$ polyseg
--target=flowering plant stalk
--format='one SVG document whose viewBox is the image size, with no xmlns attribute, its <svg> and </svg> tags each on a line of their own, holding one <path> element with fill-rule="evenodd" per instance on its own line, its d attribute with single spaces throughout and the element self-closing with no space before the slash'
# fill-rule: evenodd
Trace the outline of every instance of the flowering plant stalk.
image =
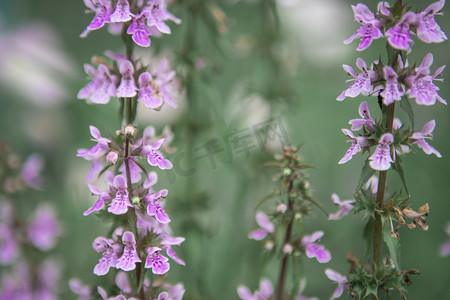
<svg viewBox="0 0 450 300">
<path fill-rule="evenodd" d="M 86 179 L 90 191 L 97 199 L 94 205 L 83 213 L 86 216 L 93 213 L 111 222 L 110 236 L 97 236 L 92 245 L 94 250 L 102 255 L 98 263 L 94 268 L 94 274 L 101 276 L 106 275 L 112 268 L 122 271 L 116 272 L 115 281 L 116 288 L 107 291 L 99 287 L 98 292 L 102 298 L 107 299 L 108 292 L 120 290 L 120 299 L 182 299 L 184 292 L 182 284 L 172 286 L 164 280 L 170 268 L 169 260 L 164 253 L 178 264 L 185 265 L 184 261 L 177 257 L 173 249 L 184 241 L 184 237 L 174 237 L 169 226 L 171 220 L 163 208 L 168 194 L 168 189 L 156 190 L 154 186 L 157 182 L 157 172 L 148 170 L 146 164 L 164 170 L 173 168 L 171 162 L 163 156 L 162 151 L 171 152 L 169 144 L 173 137 L 167 126 L 160 135 L 150 126 L 140 130 L 135 121 L 139 103 L 147 108 L 158 110 L 165 104 L 176 107 L 174 99 L 176 88 L 175 72 L 171 70 L 168 59 L 163 57 L 156 66 L 153 61 L 149 64 L 134 54 L 134 44 L 144 47 L 150 46 L 150 36 L 158 36 L 172 32 L 165 21 L 170 20 L 180 24 L 181 21 L 167 11 L 165 0 L 144 1 L 140 0 L 85 0 L 86 7 L 96 15 L 81 36 L 85 37 L 89 32 L 108 24 L 111 33 L 120 34 L 125 46 L 125 53 L 120 55 L 107 50 L 105 58 L 94 57 L 92 61 L 97 67 L 86 64 L 85 69 L 92 81 L 78 93 L 78 99 L 86 99 L 87 103 L 107 104 L 113 96 L 120 102 L 121 121 L 122 127 L 110 138 L 103 137 L 95 126 L 90 126 L 90 132 L 95 145 L 90 149 L 80 149 L 77 155 L 93 162 Z M 92 291 L 75 280 L 71 280 L 71 289 L 85 299 L 93 295 Z M 91 183 L 98 177 L 106 182 L 106 188 L 100 188 Z"/>
<path fill-rule="evenodd" d="M 425 56 L 420 65 L 408 63 L 408 54 L 411 53 L 414 41 L 411 37 L 411 32 L 415 32 L 419 39 L 426 43 L 441 42 L 448 38 L 435 21 L 435 16 L 440 15 L 445 1 L 440 0 L 417 12 L 412 12 L 410 7 L 405 6 L 401 0 L 397 0 L 392 6 L 387 2 L 379 2 L 377 13 L 372 13 L 366 5 L 360 3 L 353 7 L 355 19 L 362 25 L 354 35 L 343 43 L 349 43 L 360 37 L 362 39 L 356 50 L 361 51 L 369 47 L 374 39 L 386 37 L 387 61 L 383 61 L 381 57 L 370 66 L 359 57 L 356 63 L 361 73 L 355 72 L 353 68 L 347 65 L 342 66 L 354 79 L 352 84 L 338 96 L 337 100 L 341 101 L 348 97 L 354 98 L 360 95 L 377 95 L 377 104 L 381 110 L 381 116 L 379 120 L 371 118 L 368 102 L 364 101 L 359 105 L 359 113 L 362 118 L 350 120 L 351 129 L 342 129 L 343 133 L 348 136 L 351 146 L 339 163 L 344 164 L 361 151 L 370 153 L 362 170 L 360 181 L 355 193 L 355 212 L 361 211 L 370 218 L 363 232 L 373 259 L 367 266 L 351 253 L 347 256 L 351 264 L 350 272 L 344 285 L 350 288 L 350 294 L 355 297 L 364 298 L 371 295 L 378 299 L 383 291 L 388 294 L 393 290 L 397 290 L 404 300 L 407 287 L 411 282 L 409 274 L 418 274 L 417 269 L 402 270 L 400 263 L 400 245 L 398 229 L 405 224 L 410 230 L 418 226 L 423 230 L 428 230 L 425 220 L 430 208 L 426 202 L 416 211 L 411 208 L 411 198 L 407 188 L 402 156 L 415 150 L 415 145 L 426 153 L 441 157 L 440 153 L 429 144 L 436 122 L 432 120 L 426 123 L 421 131 L 414 131 L 415 119 L 410 101 L 414 100 L 419 105 L 431 106 L 438 102 L 446 105 L 446 101 L 437 93 L 439 89 L 435 83 L 446 66 L 440 66 L 434 73 L 430 70 L 434 56 L 430 53 Z M 392 169 L 398 174 L 403 184 L 403 191 L 387 192 L 387 175 Z M 405 111 L 410 120 L 408 126 L 396 116 L 396 103 Z M 383 243 L 390 254 L 383 260 Z M 407 223 L 408 218 L 412 223 Z"/>
<path fill-rule="evenodd" d="M 318 298 L 306 298 L 301 295 L 305 287 L 305 280 L 301 279 L 303 271 L 301 267 L 302 257 L 316 258 L 319 263 L 328 263 L 331 259 L 331 253 L 317 242 L 324 235 L 324 231 L 317 231 L 310 234 L 306 234 L 304 219 L 311 214 L 312 205 L 315 205 L 322 209 L 319 203 L 312 198 L 307 174 L 303 170 L 313 166 L 303 163 L 302 158 L 297 153 L 300 147 L 283 146 L 283 153 L 275 156 L 276 162 L 266 164 L 281 170 L 276 176 L 280 183 L 279 187 L 263 200 L 277 199 L 275 208 L 270 211 L 269 216 L 261 211 L 257 211 L 256 220 L 260 228 L 251 232 L 248 237 L 252 239 L 265 241 L 265 250 L 268 258 L 281 258 L 278 279 L 274 290 L 269 279 L 261 279 L 260 289 L 253 294 L 244 286 L 238 286 L 238 293 L 242 300 L 260 299 L 297 299 L 310 300 Z M 290 292 L 285 292 L 289 271 L 292 277 L 293 287 Z"/>
</svg>

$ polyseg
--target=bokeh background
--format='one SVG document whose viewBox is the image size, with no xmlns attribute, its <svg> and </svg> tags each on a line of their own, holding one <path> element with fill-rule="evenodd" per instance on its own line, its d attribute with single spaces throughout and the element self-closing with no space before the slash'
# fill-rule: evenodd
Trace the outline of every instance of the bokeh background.
<svg viewBox="0 0 450 300">
<path fill-rule="evenodd" d="M 360 154 L 344 165 L 336 164 L 347 149 L 346 138 L 341 132 L 349 120 L 356 117 L 361 98 L 336 102 L 336 97 L 348 86 L 342 64 L 354 65 L 357 57 L 372 61 L 385 54 L 384 41 L 378 40 L 362 54 L 355 51 L 357 44 L 345 45 L 341 42 L 351 36 L 357 28 L 350 5 L 358 2 L 339 0 L 294 0 L 277 2 L 278 18 L 273 18 L 265 4 L 271 1 L 204 1 L 184 0 L 174 2 L 169 11 L 184 20 L 181 25 L 170 24 L 172 35 L 152 39 L 152 47 L 140 51 L 140 55 L 170 54 L 176 65 L 185 63 L 186 52 L 198 63 L 196 70 L 182 69 L 192 75 L 182 82 L 187 86 L 176 110 L 166 107 L 159 113 L 139 112 L 138 123 L 142 126 L 153 125 L 159 129 L 168 123 L 175 133 L 174 146 L 179 150 L 168 159 L 181 156 L 181 167 L 173 173 L 160 172 L 158 187 L 170 189 L 167 210 L 171 216 L 175 234 L 186 236 L 186 241 L 177 252 L 188 264 L 184 267 L 172 265 L 170 282 L 184 281 L 187 299 L 237 299 L 236 286 L 242 283 L 255 290 L 260 275 L 275 279 L 279 268 L 266 268 L 261 275 L 262 244 L 247 239 L 248 232 L 256 228 L 254 218 L 256 206 L 274 187 L 272 180 L 273 172 L 262 165 L 271 159 L 276 142 L 261 148 L 255 143 L 246 151 L 227 151 L 225 140 L 231 135 L 251 131 L 254 126 L 275 119 L 287 129 L 283 137 L 293 144 L 303 144 L 301 153 L 306 162 L 317 166 L 310 173 L 314 195 L 331 213 L 334 209 L 330 197 L 334 191 L 344 199 L 350 199 L 357 184 L 364 158 Z M 95 55 L 102 55 L 106 49 L 123 52 L 120 37 L 109 35 L 105 29 L 92 32 L 84 39 L 78 38 L 93 16 L 84 14 L 85 8 L 81 0 L 1 1 L 0 6 L 0 137 L 24 157 L 36 151 L 45 157 L 44 190 L 30 194 L 21 205 L 31 212 L 39 202 L 49 202 L 56 206 L 65 233 L 53 253 L 61 259 L 64 269 L 61 285 L 61 299 L 76 299 L 65 282 L 74 276 L 93 285 L 107 285 L 109 279 L 96 277 L 91 271 L 99 258 L 90 245 L 94 239 L 108 230 L 96 216 L 83 217 L 82 213 L 94 202 L 84 182 L 89 163 L 75 156 L 78 148 L 90 147 L 88 126 L 95 125 L 103 132 L 114 132 L 119 124 L 118 103 L 112 101 L 106 105 L 89 105 L 75 96 L 87 82 L 82 67 Z M 421 270 L 421 276 L 414 276 L 407 299 L 450 299 L 450 257 L 439 257 L 439 247 L 449 239 L 443 228 L 450 219 L 449 188 L 450 180 L 450 113 L 448 107 L 438 103 L 431 107 L 413 106 L 416 117 L 416 131 L 433 118 L 437 124 L 432 145 L 444 155 L 439 159 L 419 151 L 405 157 L 406 177 L 415 210 L 426 202 L 430 204 L 429 231 L 400 229 L 403 269 L 414 268 Z M 318 264 L 314 259 L 304 263 L 304 274 L 307 279 L 306 295 L 328 300 L 335 287 L 323 274 L 326 267 L 345 273 L 349 269 L 345 256 L 350 250 L 363 257 L 365 249 L 361 231 L 365 223 L 360 215 L 351 215 L 340 221 L 329 221 L 318 209 L 306 222 L 308 231 L 322 230 L 326 233 L 321 242 L 331 251 L 333 258 L 329 264 Z M 433 70 L 450 61 L 450 43 L 425 44 L 416 39 L 409 60 L 420 62 L 429 51 L 434 55 Z M 212 139 L 222 148 L 211 162 L 200 149 Z M 436 17 L 444 32 L 450 33 L 450 18 L 446 15 Z M 446 81 L 438 84 L 441 96 L 449 101 L 450 91 Z M 373 117 L 381 117 L 373 96 L 369 100 Z M 431 1 L 405 1 L 420 8 L 429 5 Z M 182 171 L 191 168 L 196 169 L 191 175 Z M 444 79 L 449 77 L 448 67 L 443 73 Z M 393 182 L 399 182 L 392 173 Z"/>
</svg>

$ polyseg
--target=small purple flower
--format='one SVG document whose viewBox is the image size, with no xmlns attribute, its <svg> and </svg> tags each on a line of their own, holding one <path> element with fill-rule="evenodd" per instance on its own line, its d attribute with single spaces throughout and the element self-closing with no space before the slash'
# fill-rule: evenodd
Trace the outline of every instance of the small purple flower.
<svg viewBox="0 0 450 300">
<path fill-rule="evenodd" d="M 446 227 L 446 230 L 445 230 L 449 238 L 449 240 L 441 246 L 440 253 L 441 256 L 446 256 L 450 254 L 450 222 L 449 222 Z"/>
<path fill-rule="evenodd" d="M 378 10 L 382 15 L 389 16 L 390 14 L 390 9 L 389 11 L 390 5 L 389 3 L 385 1 L 382 1 L 378 3 Z"/>
<path fill-rule="evenodd" d="M 268 216 L 264 213 L 260 211 L 256 213 L 256 221 L 261 228 L 253 231 L 249 233 L 248 238 L 257 240 L 261 240 L 265 238 L 268 233 L 273 233 L 275 229 L 274 224 L 270 222 Z"/>
<path fill-rule="evenodd" d="M 399 22 L 391 28 L 385 32 L 385 36 L 386 36 L 391 47 L 400 50 L 408 50 L 412 46 L 414 42 L 410 35 L 410 24 L 414 23 L 416 19 L 416 14 L 411 12 L 407 12 L 407 13 L 403 15 Z"/>
<path fill-rule="evenodd" d="M 21 175 L 22 178 L 27 185 L 33 188 L 38 189 L 42 187 L 42 184 L 41 180 L 40 173 L 43 167 L 43 161 L 42 157 L 38 154 L 31 154 L 27 159 L 22 166 Z"/>
<path fill-rule="evenodd" d="M 362 73 L 357 74 L 351 66 L 347 65 L 343 65 L 344 70 L 355 78 L 347 81 L 353 81 L 353 82 L 348 89 L 342 92 L 337 98 L 338 101 L 342 101 L 347 97 L 356 98 L 359 94 L 368 95 L 373 92 L 372 80 L 375 80 L 376 75 L 373 70 L 368 70 L 365 61 L 360 58 L 357 58 L 356 64 L 358 68 L 362 71 Z"/>
<path fill-rule="evenodd" d="M 364 119 L 353 119 L 349 121 L 349 125 L 350 123 L 352 125 L 351 130 L 354 131 L 359 130 L 365 125 L 372 131 L 374 131 L 374 127 L 375 123 L 373 119 L 371 117 L 368 105 L 366 101 L 364 101 L 360 104 L 359 108 L 359 112 L 360 116 Z"/>
<path fill-rule="evenodd" d="M 168 272 L 170 268 L 170 264 L 168 262 L 168 258 L 163 256 L 158 252 L 162 249 L 158 247 L 148 247 L 150 248 L 146 248 L 147 256 L 146 262 L 144 267 L 147 268 L 151 268 L 154 275 L 155 274 L 160 275 L 164 274 Z"/>
<path fill-rule="evenodd" d="M 128 161 L 130 174 L 130 178 L 132 183 L 136 183 L 140 181 L 142 176 L 141 177 L 142 170 L 137 163 L 134 157 L 128 157 Z M 125 161 L 119 169 L 120 172 L 122 172 L 124 177 L 126 177 L 126 168 Z"/>
<path fill-rule="evenodd" d="M 185 290 L 183 284 L 179 283 L 173 286 L 166 284 L 165 285 L 165 289 L 167 290 L 168 294 L 168 299 L 171 300 L 180 300 L 182 299 L 185 292 Z"/>
<path fill-rule="evenodd" d="M 241 300 L 269 300 L 273 294 L 273 288 L 271 282 L 266 278 L 262 278 L 260 282 L 259 288 L 253 295 L 247 287 L 242 285 L 238 286 L 237 291 L 238 295 Z"/>
<path fill-rule="evenodd" d="M 116 8 L 112 14 L 111 13 L 110 20 L 112 22 L 125 22 L 130 21 L 133 15 L 130 10 L 130 6 L 128 2 L 128 0 L 118 0 L 117 5 L 116 3 Z"/>
<path fill-rule="evenodd" d="M 77 156 L 82 157 L 88 160 L 92 160 L 97 159 L 104 155 L 105 153 L 109 151 L 109 147 L 108 145 L 111 141 L 108 139 L 101 136 L 100 132 L 96 127 L 91 125 L 89 128 L 90 128 L 90 132 L 93 138 L 90 140 L 98 143 L 95 145 L 90 149 L 89 150 L 83 149 L 78 150 Z"/>
<path fill-rule="evenodd" d="M 122 292 L 127 293 L 131 293 L 132 291 L 132 289 L 128 281 L 127 275 L 125 272 L 121 271 L 119 271 L 116 276 L 115 279 L 115 283 L 116 285 Z"/>
<path fill-rule="evenodd" d="M 73 278 L 69 280 L 69 286 L 73 293 L 77 294 L 78 296 L 78 300 L 87 300 L 91 298 L 91 294 L 92 292 L 90 287 L 82 284 L 78 279 L 74 278 Z"/>
<path fill-rule="evenodd" d="M 115 197 L 110 204 L 108 208 L 108 212 L 117 215 L 125 214 L 128 210 L 128 207 L 132 207 L 129 199 L 129 195 L 127 187 L 125 178 L 120 175 L 114 177 L 113 189 L 115 192 Z"/>
<path fill-rule="evenodd" d="M 424 11 L 417 14 L 416 22 L 418 27 L 417 32 L 418 37 L 423 41 L 427 43 L 438 43 L 448 39 L 445 33 L 444 33 L 436 22 L 434 18 L 443 7 L 445 3 L 445 0 L 440 0 L 428 6 Z"/>
<path fill-rule="evenodd" d="M 120 84 L 118 88 L 117 89 L 117 97 L 129 97 L 127 98 L 133 97 L 136 95 L 136 91 L 137 89 L 133 75 L 134 73 L 134 67 L 132 63 L 128 60 L 125 60 L 120 63 L 119 68 L 119 72 L 120 72 L 122 76 Z"/>
<path fill-rule="evenodd" d="M 111 164 L 115 165 L 117 163 L 119 156 L 117 152 L 115 151 L 111 151 L 107 154 L 106 159 L 106 161 Z"/>
<path fill-rule="evenodd" d="M 127 34 L 131 34 L 132 36 L 133 41 L 138 45 L 142 47 L 149 47 L 151 42 L 150 38 L 148 36 L 152 34 L 148 29 L 146 24 L 146 20 L 148 16 L 148 12 L 144 10 L 137 16 L 134 16 L 133 19 L 132 23 L 130 25 L 127 30 Z"/>
<path fill-rule="evenodd" d="M 102 252 L 102 257 L 99 262 L 95 267 L 93 273 L 99 276 L 106 275 L 111 267 L 116 267 L 118 260 L 117 253 L 119 252 L 120 246 L 116 244 L 111 240 L 109 240 L 103 237 L 97 237 L 94 241 L 92 245 L 95 250 L 99 253 Z"/>
<path fill-rule="evenodd" d="M 158 87 L 159 93 L 167 104 L 174 108 L 177 108 L 177 104 L 175 102 L 173 98 L 177 95 L 178 82 L 175 78 L 176 72 L 172 70 L 168 59 L 165 56 L 159 63 L 157 71 L 153 74 L 156 85 Z"/>
<path fill-rule="evenodd" d="M 324 234 L 322 231 L 317 231 L 309 235 L 304 235 L 301 240 L 301 244 L 305 247 L 307 257 L 312 258 L 316 257 L 317 261 L 321 263 L 326 263 L 330 261 L 331 259 L 331 255 L 329 251 L 325 249 L 322 245 L 316 244 L 316 241 L 320 239 Z"/>
<path fill-rule="evenodd" d="M 54 215 L 53 209 L 49 206 L 42 206 L 36 210 L 28 228 L 28 236 L 35 247 L 39 248 L 38 249 L 46 251 L 51 249 L 55 246 L 56 242 L 56 238 L 60 235 L 60 230 L 59 225 Z"/>
<path fill-rule="evenodd" d="M 170 161 L 166 159 L 163 158 L 163 157 L 158 150 L 159 150 L 164 142 L 164 138 L 158 140 L 152 145 L 144 145 L 141 154 L 144 155 L 148 156 L 148 163 L 152 166 L 157 166 L 161 169 L 170 169 L 173 167 Z"/>
<path fill-rule="evenodd" d="M 335 291 L 330 299 L 330 300 L 338 298 L 342 295 L 343 291 L 346 286 L 346 282 L 347 280 L 346 276 L 344 276 L 335 271 L 331 269 L 326 269 L 325 272 L 327 277 L 331 280 L 337 283 L 338 285 L 337 289 Z"/>
<path fill-rule="evenodd" d="M 140 75 L 138 80 L 139 84 L 139 94 L 138 101 L 142 101 L 145 107 L 150 108 L 157 108 L 161 106 L 163 102 L 162 96 L 158 93 L 158 89 L 155 82 L 153 80 L 152 76 L 149 72 L 145 72 Z"/>
<path fill-rule="evenodd" d="M 334 214 L 330 214 L 328 217 L 329 220 L 338 220 L 342 218 L 345 215 L 352 209 L 353 209 L 353 205 L 351 205 L 357 201 L 353 200 L 347 200 L 341 201 L 338 195 L 334 193 L 331 195 L 332 201 L 333 199 L 334 204 L 339 206 L 339 210 L 335 213 Z"/>
<path fill-rule="evenodd" d="M 98 211 L 102 209 L 105 202 L 112 200 L 111 196 L 109 195 L 109 191 L 101 191 L 96 187 L 92 185 L 88 184 L 88 186 L 92 194 L 98 196 L 98 200 L 96 202 L 93 207 L 90 208 L 83 213 L 84 216 L 87 216 L 92 213 L 96 211 Z"/>
<path fill-rule="evenodd" d="M 372 194 L 376 194 L 378 189 L 378 177 L 376 175 L 372 175 L 363 187 L 363 189 L 367 190 L 370 186 L 372 193 Z"/>
<path fill-rule="evenodd" d="M 84 68 L 89 78 L 92 78 L 91 82 L 78 92 L 77 99 L 86 99 L 88 103 L 105 104 L 109 102 L 111 97 L 116 97 L 116 86 L 118 82 L 118 79 L 116 75 L 110 74 L 109 68 L 102 64 L 98 64 L 98 69 L 96 69 L 92 66 L 88 64 L 84 64 Z"/>
<path fill-rule="evenodd" d="M 390 145 L 393 143 L 394 139 L 393 135 L 390 133 L 386 133 L 381 136 L 378 145 L 376 149 L 373 154 L 369 157 L 370 163 L 371 168 L 378 171 L 384 171 L 389 169 L 391 165 L 394 161 L 391 156 L 391 150 Z"/>
<path fill-rule="evenodd" d="M 166 5 L 165 0 L 152 0 L 148 2 L 148 6 L 144 8 L 148 11 L 147 25 L 150 27 L 155 26 L 160 33 L 170 34 L 171 32 L 170 28 L 163 22 L 166 20 L 170 20 L 178 24 L 182 21 L 171 14 L 166 10 Z"/>
<path fill-rule="evenodd" d="M 351 131 L 347 129 L 342 129 L 342 132 L 348 136 L 351 140 L 346 141 L 352 143 L 352 144 L 345 154 L 343 158 L 337 163 L 339 164 L 343 164 L 350 160 L 351 158 L 362 150 L 362 147 L 367 147 L 368 143 L 366 137 L 361 136 L 355 137 L 352 131 Z"/>
<path fill-rule="evenodd" d="M 0 264 L 8 264 L 12 262 L 18 257 L 19 251 L 18 244 L 15 237 L 15 233 L 9 224 L 1 223 L 0 226 Z"/>
<path fill-rule="evenodd" d="M 366 5 L 360 3 L 355 6 L 352 5 L 355 21 L 361 23 L 361 26 L 352 37 L 344 41 L 344 44 L 349 44 L 355 39 L 361 37 L 361 41 L 357 48 L 357 51 L 361 51 L 365 49 L 370 46 L 372 40 L 377 39 L 382 37 L 383 35 L 380 29 L 381 23 L 370 10 Z"/>
<path fill-rule="evenodd" d="M 122 240 L 123 245 L 124 243 L 124 248 L 122 256 L 121 256 L 117 262 L 116 268 L 121 269 L 125 271 L 130 271 L 135 269 L 135 263 L 140 262 L 142 262 L 141 261 L 138 256 L 136 249 L 136 243 L 135 238 L 132 232 L 128 231 L 127 231 L 123 233 Z"/>
<path fill-rule="evenodd" d="M 383 103 L 387 106 L 391 104 L 395 101 L 400 101 L 402 96 L 405 94 L 403 92 L 399 90 L 398 76 L 392 67 L 388 66 L 383 67 L 384 77 L 385 81 L 386 79 L 385 87 L 381 92 L 380 94 L 383 98 Z"/>
<path fill-rule="evenodd" d="M 161 243 L 163 246 L 162 250 L 165 251 L 167 255 L 171 258 L 177 263 L 181 265 L 185 265 L 185 262 L 179 258 L 178 257 L 174 251 L 172 250 L 171 246 L 180 246 L 182 242 L 184 242 L 185 238 L 183 237 L 172 237 L 166 234 L 160 234 L 161 239 L 162 237 L 162 241 Z"/>
<path fill-rule="evenodd" d="M 170 219 L 165 212 L 160 203 L 161 198 L 165 198 L 168 194 L 168 190 L 164 189 L 157 192 L 158 193 L 147 194 L 144 199 L 147 204 L 148 204 L 147 209 L 147 214 L 150 216 L 155 216 L 156 219 L 159 223 L 166 224 L 170 222 Z"/>
<path fill-rule="evenodd" d="M 113 12 L 113 8 L 110 0 L 83 0 L 86 6 L 96 14 L 91 22 L 79 37 L 86 37 L 89 31 L 95 30 L 101 28 L 105 23 L 109 23 L 111 15 Z"/>
<path fill-rule="evenodd" d="M 417 140 L 412 144 L 417 144 L 417 146 L 423 150 L 427 155 L 434 154 L 439 158 L 443 156 L 435 149 L 426 142 L 426 138 L 431 140 L 433 136 L 432 133 L 434 130 L 436 124 L 434 119 L 424 125 L 424 126 L 421 132 L 415 132 L 411 137 L 411 138 Z"/>
<path fill-rule="evenodd" d="M 86 180 L 85 178 L 86 183 L 89 183 L 95 180 L 104 168 L 102 164 L 101 158 L 86 158 L 86 157 L 84 158 L 89 160 L 92 159 L 92 163 L 90 168 L 86 175 Z M 86 151 L 88 150 L 80 149 L 78 153 L 80 153 L 80 151 Z"/>
</svg>

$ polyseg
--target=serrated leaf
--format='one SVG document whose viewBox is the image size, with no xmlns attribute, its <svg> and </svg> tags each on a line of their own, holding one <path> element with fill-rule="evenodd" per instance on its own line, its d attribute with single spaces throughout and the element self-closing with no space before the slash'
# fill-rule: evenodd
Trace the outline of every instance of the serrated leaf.
<svg viewBox="0 0 450 300">
<path fill-rule="evenodd" d="M 407 187 L 405 176 L 403 168 L 403 163 L 400 157 L 398 156 L 397 156 L 393 167 L 395 168 L 393 169 L 397 172 L 401 179 L 403 185 L 407 194 L 408 199 L 410 198 L 410 194 Z"/>
<path fill-rule="evenodd" d="M 373 229 L 374 225 L 373 218 L 369 218 L 369 219 L 363 231 L 363 238 L 365 239 L 366 243 L 366 248 L 367 246 L 366 252 L 366 256 L 368 256 L 372 254 L 373 252 Z"/>
<path fill-rule="evenodd" d="M 383 218 L 383 229 L 382 231 L 383 239 L 389 251 L 389 254 L 394 264 L 396 269 L 399 270 L 401 269 L 400 264 L 400 247 L 399 238 L 396 238 L 392 237 L 389 223 L 390 221 Z M 384 223 L 388 222 L 388 224 Z"/>
<path fill-rule="evenodd" d="M 414 128 L 414 113 L 412 109 L 412 107 L 408 99 L 402 99 L 404 100 L 400 101 L 400 106 L 407 114 L 411 123 L 412 128 Z"/>
<path fill-rule="evenodd" d="M 361 173 L 360 178 L 355 194 L 359 192 L 357 191 L 360 191 L 362 187 L 370 178 L 375 172 L 370 166 L 369 161 L 369 159 L 366 159 L 366 160 Z"/>
</svg>

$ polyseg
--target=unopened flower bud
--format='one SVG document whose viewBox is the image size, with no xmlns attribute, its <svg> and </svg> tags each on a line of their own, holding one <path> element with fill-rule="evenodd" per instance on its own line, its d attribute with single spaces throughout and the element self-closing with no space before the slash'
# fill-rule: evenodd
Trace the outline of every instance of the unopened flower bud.
<svg viewBox="0 0 450 300">
<path fill-rule="evenodd" d="M 298 212 L 297 213 L 296 212 L 294 216 L 295 220 L 299 220 L 302 216 L 302 214 Z"/>
<path fill-rule="evenodd" d="M 273 249 L 274 245 L 273 241 L 269 241 L 271 240 L 267 241 L 266 241 L 265 245 L 265 249 L 268 251 L 271 251 Z"/>
<path fill-rule="evenodd" d="M 136 196 L 132 198 L 132 205 L 135 206 L 140 204 L 140 198 Z"/>
<path fill-rule="evenodd" d="M 283 174 L 284 176 L 288 176 L 291 175 L 291 169 L 287 168 L 283 169 Z"/>
<path fill-rule="evenodd" d="M 292 253 L 293 249 L 292 245 L 288 243 L 284 245 L 283 249 L 283 253 L 287 255 L 290 255 Z"/>
<path fill-rule="evenodd" d="M 116 164 L 118 159 L 118 153 L 114 151 L 110 151 L 112 152 L 109 152 L 106 158 L 107 162 L 109 163 Z"/>
<path fill-rule="evenodd" d="M 130 136 L 130 137 L 134 136 L 134 135 L 136 131 L 136 126 L 135 128 L 132 124 L 126 126 L 124 131 L 126 136 Z"/>
<path fill-rule="evenodd" d="M 284 214 L 286 212 L 287 208 L 286 204 L 282 203 L 280 203 L 277 207 L 277 211 L 280 213 Z"/>
</svg>

